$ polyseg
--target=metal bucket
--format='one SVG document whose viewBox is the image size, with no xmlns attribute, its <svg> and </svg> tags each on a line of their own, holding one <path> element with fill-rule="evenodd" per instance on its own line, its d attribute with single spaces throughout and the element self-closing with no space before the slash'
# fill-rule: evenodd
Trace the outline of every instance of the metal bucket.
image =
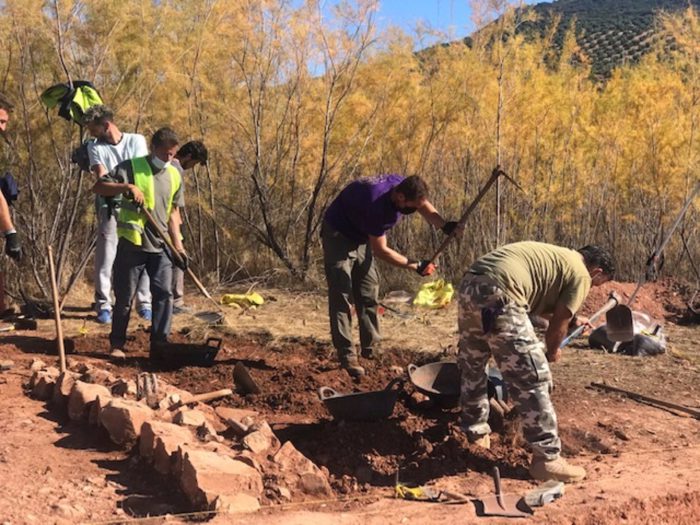
<svg viewBox="0 0 700 525">
<path fill-rule="evenodd" d="M 368 421 L 388 418 L 392 415 L 403 381 L 400 377 L 391 381 L 384 390 L 346 394 L 340 394 L 329 387 L 321 387 L 318 391 L 319 397 L 335 420 L 351 420 Z"/>
<path fill-rule="evenodd" d="M 444 408 L 453 408 L 459 403 L 461 378 L 460 371 L 455 361 L 441 361 L 429 363 L 420 367 L 410 363 L 407 368 L 410 381 L 418 391 L 428 396 Z M 506 401 L 507 397 L 506 387 L 501 374 L 497 368 L 489 367 L 488 372 L 488 397 Z"/>
<path fill-rule="evenodd" d="M 460 391 L 460 372 L 456 362 L 452 361 L 442 361 L 427 364 L 419 367 L 413 364 L 407 366 L 408 374 L 410 381 L 418 391 L 428 396 L 445 408 L 456 406 L 459 401 Z"/>
</svg>

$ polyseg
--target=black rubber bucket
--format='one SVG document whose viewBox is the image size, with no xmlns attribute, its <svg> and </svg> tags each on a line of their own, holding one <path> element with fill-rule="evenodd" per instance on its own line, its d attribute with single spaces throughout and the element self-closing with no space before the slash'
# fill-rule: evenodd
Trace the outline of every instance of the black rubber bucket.
<svg viewBox="0 0 700 525">
<path fill-rule="evenodd" d="M 158 348 L 151 352 L 151 359 L 158 362 L 173 366 L 200 366 L 205 367 L 212 366 L 221 347 L 222 339 L 218 338 L 208 338 L 204 344 L 168 343 Z"/>
<path fill-rule="evenodd" d="M 384 390 L 346 394 L 340 394 L 329 387 L 321 387 L 318 391 L 319 397 L 335 420 L 342 420 L 370 421 L 390 418 L 392 414 L 403 383 L 403 379 L 398 378 L 391 381 Z"/>
</svg>

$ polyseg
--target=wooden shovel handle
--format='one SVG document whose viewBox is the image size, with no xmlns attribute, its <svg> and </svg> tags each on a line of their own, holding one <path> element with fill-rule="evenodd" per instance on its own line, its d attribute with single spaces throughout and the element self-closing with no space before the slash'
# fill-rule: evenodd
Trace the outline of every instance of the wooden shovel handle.
<svg viewBox="0 0 700 525">
<path fill-rule="evenodd" d="M 183 400 L 185 404 L 188 404 L 198 402 L 205 402 L 210 401 L 231 395 L 233 394 L 233 390 L 227 388 L 207 393 L 199 394 Z"/>
</svg>

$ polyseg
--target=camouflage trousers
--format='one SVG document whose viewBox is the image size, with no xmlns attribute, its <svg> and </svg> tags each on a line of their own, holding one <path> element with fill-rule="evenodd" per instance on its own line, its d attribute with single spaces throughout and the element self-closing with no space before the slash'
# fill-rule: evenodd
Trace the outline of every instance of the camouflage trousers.
<svg viewBox="0 0 700 525">
<path fill-rule="evenodd" d="M 470 439 L 475 439 L 492 431 L 487 423 L 489 412 L 486 369 L 490 356 L 494 358 L 504 378 L 510 398 L 521 416 L 524 436 L 531 446 L 535 456 L 550 460 L 558 457 L 562 446 L 558 436 L 556 415 L 550 399 L 551 375 L 545 354 L 545 345 L 538 338 L 530 321 L 526 308 L 515 304 L 490 278 L 467 273 L 460 285 L 458 298 L 459 304 L 458 324 L 459 332 L 459 344 L 458 363 L 461 373 L 461 424 Z"/>
</svg>

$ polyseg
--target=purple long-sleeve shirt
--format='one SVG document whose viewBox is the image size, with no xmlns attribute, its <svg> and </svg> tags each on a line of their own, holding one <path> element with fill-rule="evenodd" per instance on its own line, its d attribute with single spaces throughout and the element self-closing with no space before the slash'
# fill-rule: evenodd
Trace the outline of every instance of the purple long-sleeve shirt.
<svg viewBox="0 0 700 525">
<path fill-rule="evenodd" d="M 391 190 L 405 179 L 402 175 L 390 174 L 369 178 L 360 179 L 349 184 L 338 194 L 325 213 L 325 221 L 333 228 L 351 240 L 360 243 L 366 243 L 369 236 L 381 236 L 398 223 L 402 215 L 396 208 L 390 198 Z"/>
</svg>

